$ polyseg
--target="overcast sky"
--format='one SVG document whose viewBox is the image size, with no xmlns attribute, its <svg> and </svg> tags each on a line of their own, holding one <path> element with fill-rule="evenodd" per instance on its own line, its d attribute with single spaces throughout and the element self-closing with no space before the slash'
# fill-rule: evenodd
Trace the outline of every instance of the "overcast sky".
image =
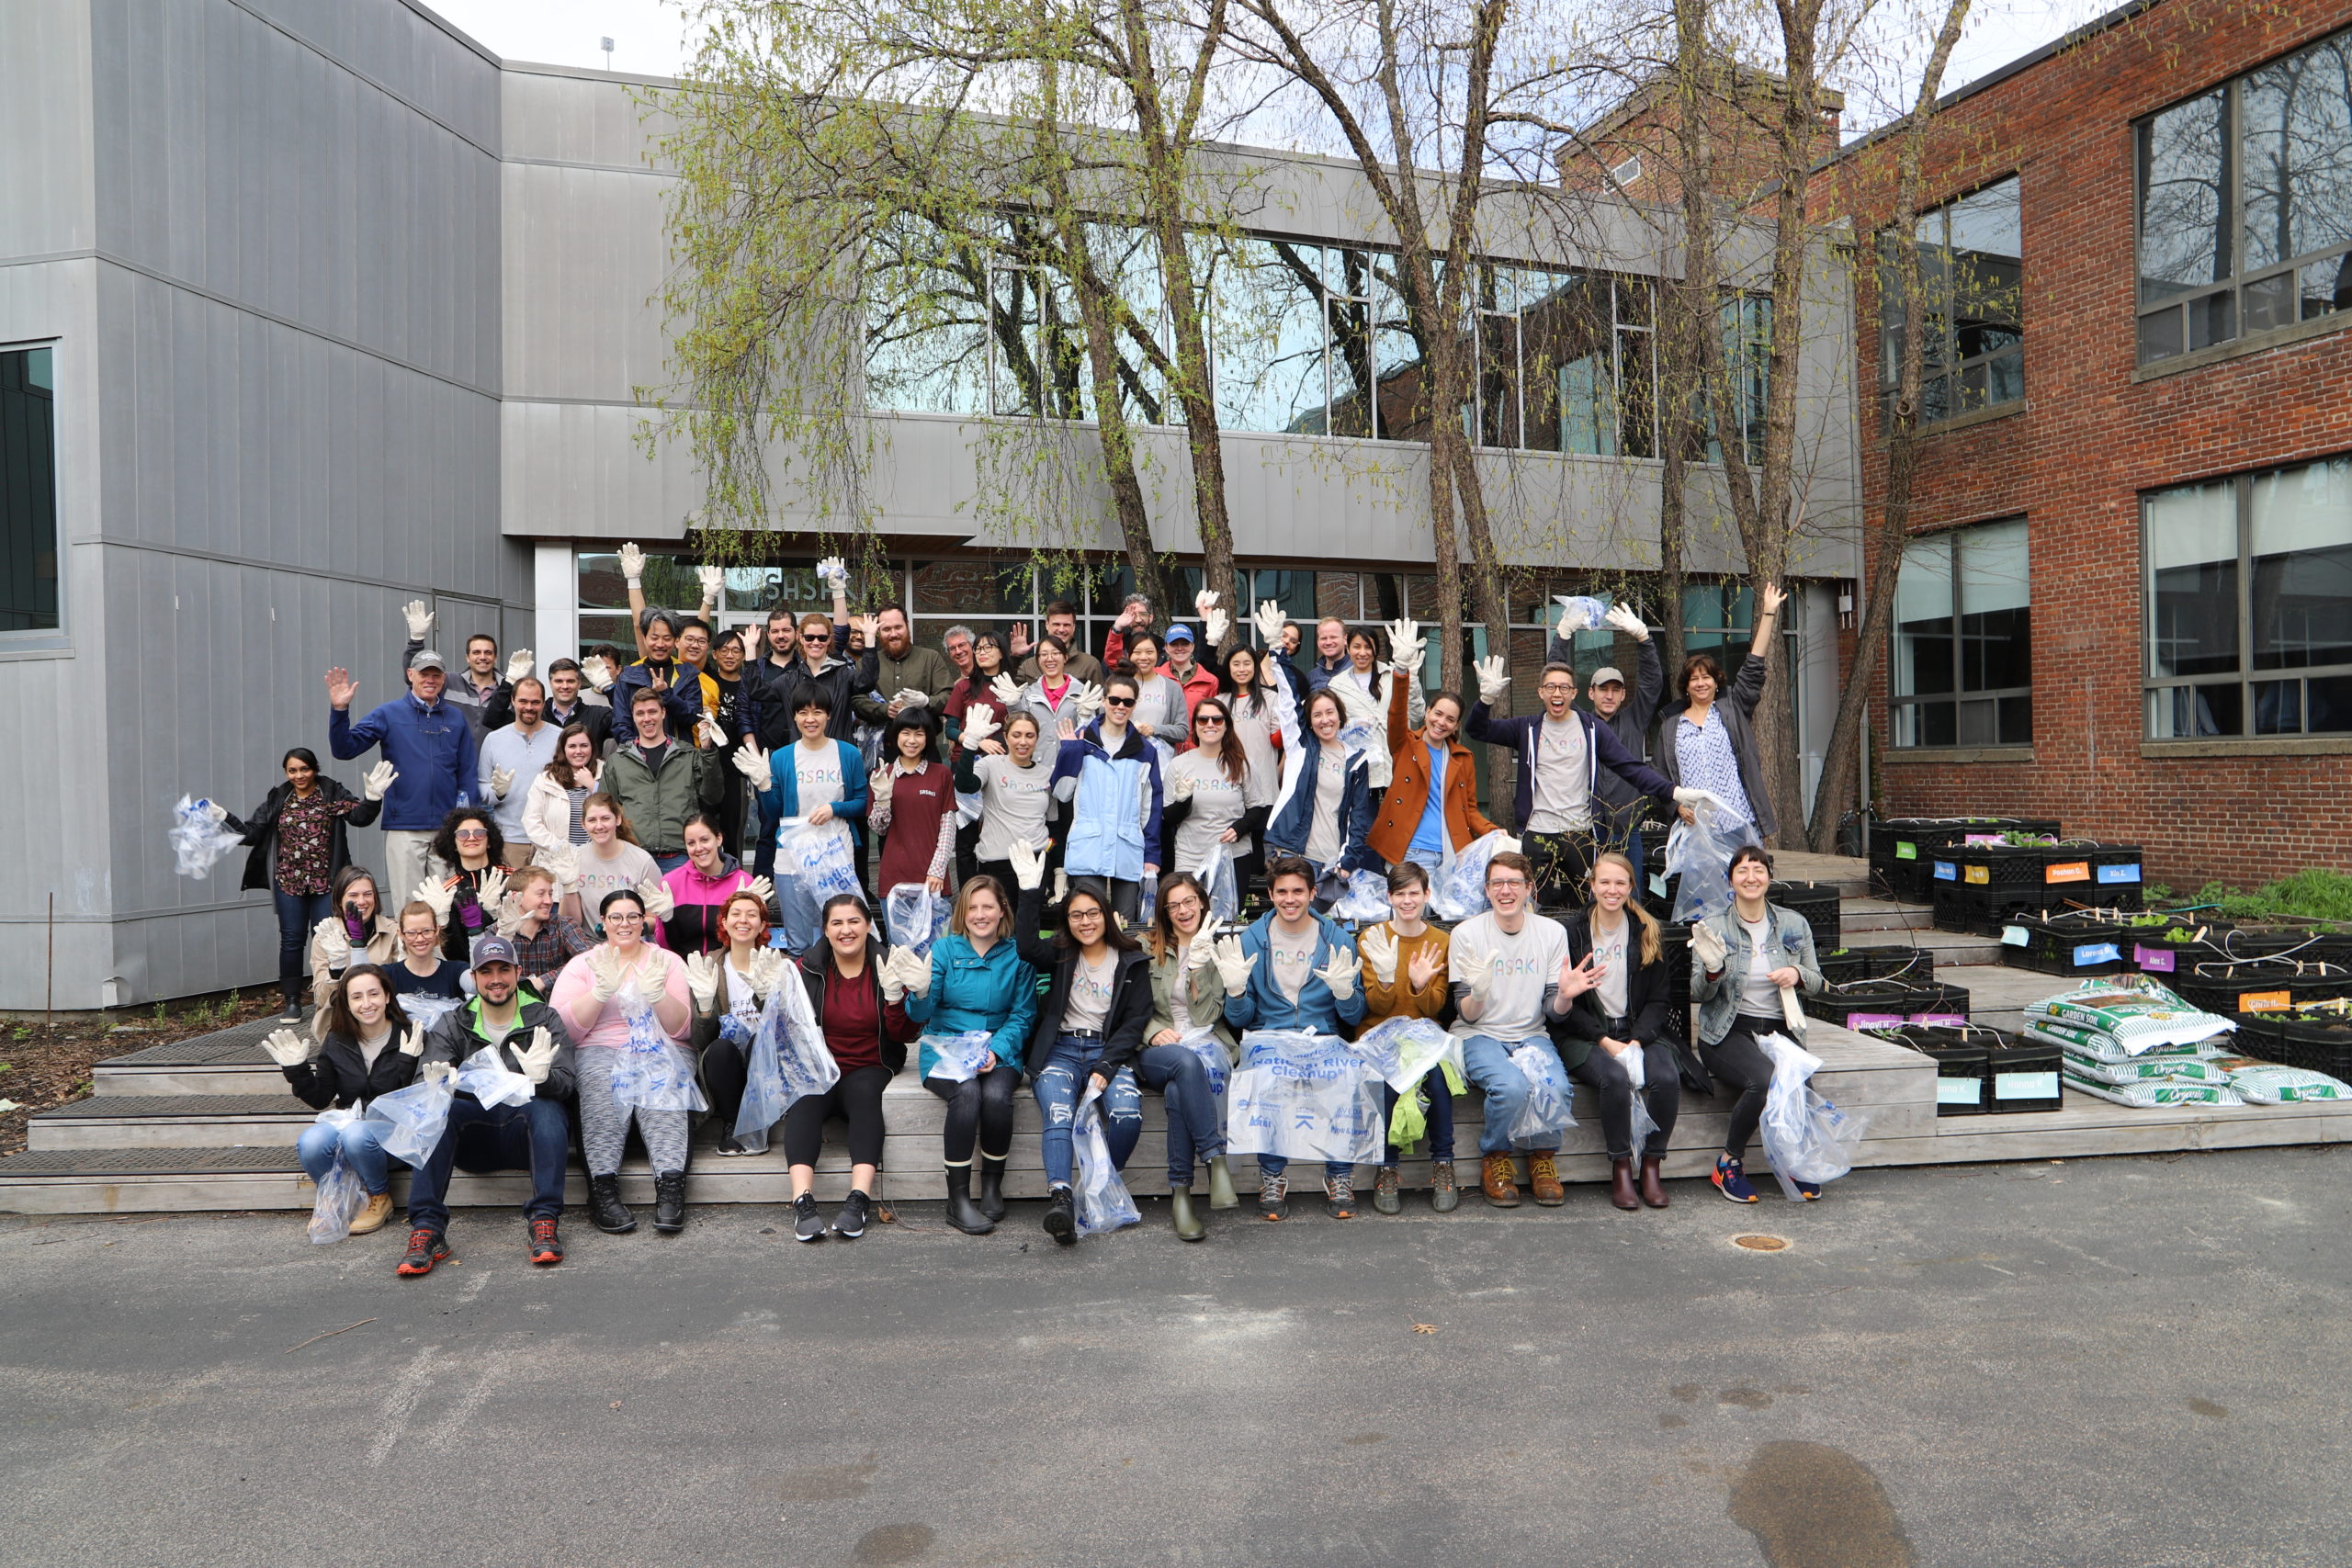
<svg viewBox="0 0 2352 1568">
<path fill-rule="evenodd" d="M 675 5 L 658 0 L 425 0 L 438 14 L 504 59 L 614 69 L 655 75 L 675 75 L 684 61 L 682 15 Z M 2118 0 L 1978 0 L 1947 81 L 1955 86 L 1997 68 L 2109 10 Z M 1863 130 L 1883 116 L 1857 102 L 1849 105 L 1848 130 Z M 615 43 L 609 58 L 601 45 L 607 37 Z"/>
</svg>

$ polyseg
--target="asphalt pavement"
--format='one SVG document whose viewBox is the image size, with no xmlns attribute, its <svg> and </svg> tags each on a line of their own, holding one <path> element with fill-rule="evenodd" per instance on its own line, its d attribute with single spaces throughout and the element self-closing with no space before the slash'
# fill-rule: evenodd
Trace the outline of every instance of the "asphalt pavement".
<svg viewBox="0 0 2352 1568">
<path fill-rule="evenodd" d="M 460 1261 L 419 1280 L 393 1277 L 401 1230 L 315 1248 L 288 1214 L 0 1222 L 6 1396 L 0 1409 L 0 1540 L 15 1565 L 791 1564 L 1500 1564 L 1835 1568 L 1981 1564 L 2243 1568 L 2352 1561 L 2350 1152 L 2334 1147 L 1862 1173 L 1804 1209 L 1772 1197 L 1743 1211 L 1685 1181 L 1668 1212 L 1620 1215 L 1587 1186 L 1562 1210 L 1428 1212 L 1331 1223 L 1310 1199 L 1283 1225 L 1220 1213 L 1205 1244 L 1179 1245 L 1153 1201 L 1140 1228 L 1057 1250 L 1023 1203 L 994 1237 L 963 1238 L 922 1202 L 856 1243 L 794 1244 L 780 1208 L 703 1208 L 680 1237 L 598 1235 L 575 1215 L 560 1269 L 528 1267 L 515 1215 L 461 1211 L 450 1230 Z M 1734 1247 L 1741 1234 L 1786 1239 L 1775 1253 Z"/>
</svg>

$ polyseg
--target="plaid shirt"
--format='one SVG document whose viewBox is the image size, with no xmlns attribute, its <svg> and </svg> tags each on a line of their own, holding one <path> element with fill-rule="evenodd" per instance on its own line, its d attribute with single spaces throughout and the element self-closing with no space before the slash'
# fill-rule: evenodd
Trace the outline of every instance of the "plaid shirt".
<svg viewBox="0 0 2352 1568">
<path fill-rule="evenodd" d="M 534 993 L 545 998 L 559 973 L 572 957 L 594 948 L 598 940 L 581 922 L 558 914 L 534 936 L 526 936 L 518 930 L 510 938 L 515 948 L 522 976 Z"/>
</svg>

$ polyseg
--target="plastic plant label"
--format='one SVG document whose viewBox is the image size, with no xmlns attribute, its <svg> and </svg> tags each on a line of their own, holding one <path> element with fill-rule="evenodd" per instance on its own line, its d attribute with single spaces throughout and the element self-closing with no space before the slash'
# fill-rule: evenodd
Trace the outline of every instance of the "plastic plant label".
<svg viewBox="0 0 2352 1568">
<path fill-rule="evenodd" d="M 1968 1021 L 1964 1016 L 1955 1013 L 1924 1012 L 1909 1015 L 1905 1021 L 1913 1025 L 1946 1028 L 1964 1028 Z"/>
<path fill-rule="evenodd" d="M 1933 863 L 1933 878 L 1941 881 L 1956 881 L 1958 877 L 1957 865 L 1953 863 L 1939 861 Z"/>
<path fill-rule="evenodd" d="M 1917 857 L 1917 846 L 1914 841 L 1897 840 L 1894 845 L 1894 859 L 1904 861 L 1916 861 Z"/>
<path fill-rule="evenodd" d="M 1939 1077 L 1937 1081 L 1937 1104 L 1941 1105 L 1977 1105 L 1983 1102 L 1984 1081 L 1980 1078 Z"/>
<path fill-rule="evenodd" d="M 1979 847 L 1998 846 L 2003 842 L 2002 835 L 1996 833 L 1970 833 L 1963 835 L 1962 843 L 1970 847 Z"/>
<path fill-rule="evenodd" d="M 2004 928 L 2001 940 L 2006 946 L 2026 947 L 2030 945 L 2030 935 L 2024 927 L 2010 925 Z"/>
<path fill-rule="evenodd" d="M 1667 890 L 1667 878 L 1661 874 L 1654 874 L 1649 880 L 1650 891 L 1657 896 L 1665 897 Z"/>
<path fill-rule="evenodd" d="M 2174 973 L 2177 968 L 2177 953 L 2169 948 L 2153 948 L 2143 944 L 2135 944 L 2133 961 L 2142 971 L 2149 973 Z"/>
<path fill-rule="evenodd" d="M 1964 869 L 1964 879 L 1966 883 L 1975 886 L 1988 886 L 1990 881 L 1990 866 L 1983 864 L 1969 864 Z"/>
<path fill-rule="evenodd" d="M 2101 884 L 2138 884 L 2141 880 L 2141 866 L 2136 863 L 2119 865 L 2103 865 L 2097 868 L 2097 881 Z"/>
<path fill-rule="evenodd" d="M 1900 1014 L 1852 1013 L 1849 1015 L 1844 1026 L 1854 1031 L 1885 1028 L 1900 1028 L 1907 1021 Z"/>
<path fill-rule="evenodd" d="M 2090 881 L 2090 868 L 2087 862 L 2056 863 L 2048 866 L 2045 871 L 2045 883 L 2052 884 Z"/>
<path fill-rule="evenodd" d="M 2033 1073 L 1996 1073 L 1994 1077 L 1994 1096 L 1996 1100 L 2055 1099 L 2060 1097 L 2059 1074 L 2054 1071 Z"/>
<path fill-rule="evenodd" d="M 2082 966 L 2102 963 L 2120 962 L 2120 954 L 2118 944 L 2110 942 L 2079 944 L 2074 949 L 2073 962 L 2075 966 Z"/>
<path fill-rule="evenodd" d="M 2238 1011 L 2246 1013 L 2288 1010 L 2293 1005 L 2290 991 L 2278 990 L 2274 991 L 2241 993 L 2238 998 Z"/>
</svg>

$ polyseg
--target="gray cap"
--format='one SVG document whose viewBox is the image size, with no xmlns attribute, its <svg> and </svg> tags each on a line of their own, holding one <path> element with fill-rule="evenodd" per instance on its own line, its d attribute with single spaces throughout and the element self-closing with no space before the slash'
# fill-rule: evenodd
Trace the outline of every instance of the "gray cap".
<svg viewBox="0 0 2352 1568">
<path fill-rule="evenodd" d="M 446 665 L 440 653 L 430 649 L 419 650 L 411 660 L 408 667 L 411 671 L 420 671 L 429 669 L 446 672 Z"/>
<path fill-rule="evenodd" d="M 1600 667 L 1594 672 L 1589 683 L 1592 687 L 1611 683 L 1625 685 L 1626 682 L 1623 672 L 1613 667 Z"/>
<path fill-rule="evenodd" d="M 520 966 L 515 947 L 510 939 L 492 931 L 476 940 L 471 950 L 470 967 L 477 970 L 496 964 Z"/>
</svg>

